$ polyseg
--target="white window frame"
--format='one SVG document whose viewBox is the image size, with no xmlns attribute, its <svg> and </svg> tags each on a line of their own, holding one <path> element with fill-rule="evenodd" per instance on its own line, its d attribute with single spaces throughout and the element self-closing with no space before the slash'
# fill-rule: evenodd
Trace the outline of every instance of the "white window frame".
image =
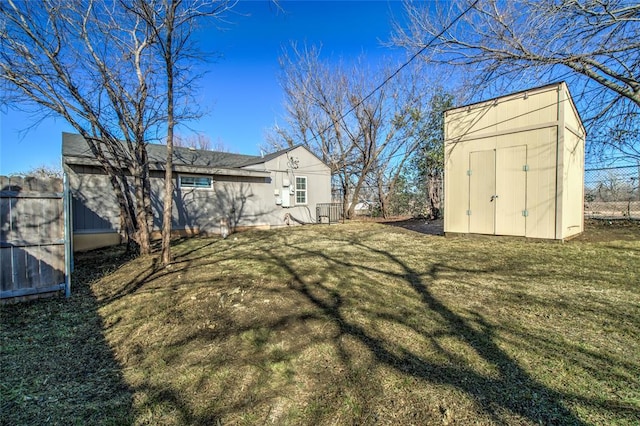
<svg viewBox="0 0 640 426">
<path fill-rule="evenodd" d="M 295 204 L 298 205 L 307 205 L 308 203 L 308 178 L 305 176 L 295 176 Z M 299 187 L 298 183 L 298 179 L 304 179 L 304 189 L 300 190 Z M 304 202 L 300 202 L 298 201 L 298 197 L 299 193 L 304 195 Z"/>
<path fill-rule="evenodd" d="M 213 177 L 208 175 L 180 174 L 178 177 L 178 184 L 179 188 L 184 189 L 207 190 L 213 189 Z M 185 184 L 183 181 L 184 178 L 204 179 L 208 179 L 210 185 L 206 186 L 203 186 L 195 184 L 195 179 L 193 184 Z"/>
</svg>

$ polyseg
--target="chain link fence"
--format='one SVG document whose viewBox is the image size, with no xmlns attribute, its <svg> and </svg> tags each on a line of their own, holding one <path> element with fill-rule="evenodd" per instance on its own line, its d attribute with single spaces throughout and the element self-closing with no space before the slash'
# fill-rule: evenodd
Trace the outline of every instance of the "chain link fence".
<svg viewBox="0 0 640 426">
<path fill-rule="evenodd" d="M 640 195 L 639 182 L 640 166 L 631 166 L 585 169 L 585 217 L 589 218 L 610 219 L 635 219 L 640 220 Z"/>
</svg>

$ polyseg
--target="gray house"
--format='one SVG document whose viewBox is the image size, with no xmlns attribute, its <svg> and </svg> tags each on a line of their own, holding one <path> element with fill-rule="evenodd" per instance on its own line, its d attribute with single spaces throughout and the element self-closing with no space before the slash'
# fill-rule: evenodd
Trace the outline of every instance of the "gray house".
<svg viewBox="0 0 640 426">
<path fill-rule="evenodd" d="M 253 156 L 178 147 L 174 148 L 174 201 L 172 230 L 183 235 L 221 232 L 221 223 L 227 223 L 232 229 L 263 228 L 320 222 L 329 219 L 316 214 L 318 204 L 331 203 L 331 169 L 304 146 L 299 145 L 263 156 Z M 74 250 L 81 251 L 120 243 L 120 219 L 117 201 L 108 178 L 91 152 L 87 143 L 81 135 L 62 133 L 63 167 L 68 176 L 72 197 L 73 231 Z M 155 234 L 160 234 L 162 203 L 164 189 L 164 167 L 166 159 L 166 146 L 149 144 L 147 148 L 149 157 Z"/>
</svg>

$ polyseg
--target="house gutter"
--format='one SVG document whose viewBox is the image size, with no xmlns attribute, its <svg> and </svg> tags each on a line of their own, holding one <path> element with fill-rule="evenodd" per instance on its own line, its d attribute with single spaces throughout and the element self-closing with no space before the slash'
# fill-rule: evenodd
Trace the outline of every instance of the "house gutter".
<svg viewBox="0 0 640 426">
<path fill-rule="evenodd" d="M 208 167 L 204 166 L 176 165 L 174 163 L 173 171 L 180 173 L 202 174 L 209 175 L 237 176 L 246 177 L 258 177 L 263 178 L 270 177 L 270 172 L 266 171 L 252 170 L 248 169 L 232 168 Z M 102 167 L 99 161 L 92 158 L 65 156 L 64 159 L 64 163 L 68 165 L 78 165 Z M 150 171 L 164 171 L 165 169 L 164 164 L 160 163 L 152 163 L 148 166 Z"/>
</svg>

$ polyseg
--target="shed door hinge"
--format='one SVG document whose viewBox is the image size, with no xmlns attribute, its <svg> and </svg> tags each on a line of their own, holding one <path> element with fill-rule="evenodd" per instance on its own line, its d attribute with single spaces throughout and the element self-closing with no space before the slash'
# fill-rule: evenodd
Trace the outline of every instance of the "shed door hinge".
<svg viewBox="0 0 640 426">
<path fill-rule="evenodd" d="M 467 171 L 467 176 L 471 176 L 472 174 L 472 170 L 470 169 L 468 170 Z"/>
<path fill-rule="evenodd" d="M 471 214 L 471 210 L 467 210 L 466 213 L 466 215 L 470 216 Z"/>
<path fill-rule="evenodd" d="M 522 212 L 522 216 L 527 217 L 528 217 L 528 210 L 523 210 Z"/>
<path fill-rule="evenodd" d="M 523 165 L 522 170 L 526 172 L 529 171 L 529 166 L 527 165 Z"/>
</svg>

